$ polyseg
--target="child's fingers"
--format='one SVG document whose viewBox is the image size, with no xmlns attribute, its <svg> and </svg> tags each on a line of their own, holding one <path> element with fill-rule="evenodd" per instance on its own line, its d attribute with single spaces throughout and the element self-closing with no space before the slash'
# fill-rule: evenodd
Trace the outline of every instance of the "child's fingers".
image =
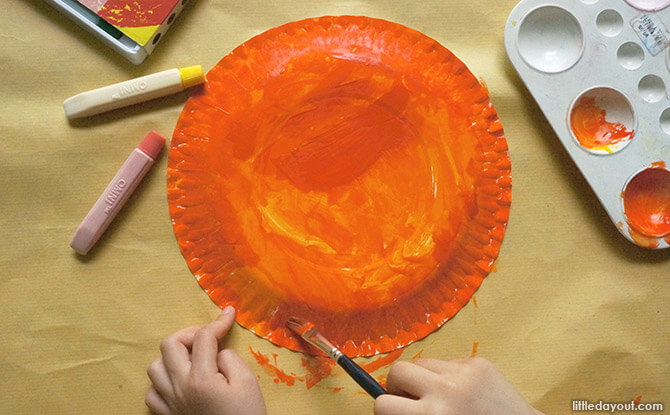
<svg viewBox="0 0 670 415">
<path fill-rule="evenodd" d="M 446 361 L 436 359 L 426 358 L 420 358 L 413 361 L 413 363 L 426 369 L 439 374 L 449 373 L 453 369 L 454 363 Z"/>
<path fill-rule="evenodd" d="M 187 375 L 191 367 L 189 349 L 193 342 L 194 333 L 198 331 L 198 327 L 190 327 L 179 331 L 168 337 L 161 342 L 160 348 L 164 365 L 171 380 L 175 381 L 175 377 L 182 379 Z"/>
<path fill-rule="evenodd" d="M 152 385 L 149 389 L 145 398 L 145 403 L 150 410 L 156 414 L 161 415 L 170 415 L 170 408 L 162 397 Z"/>
<path fill-rule="evenodd" d="M 147 370 L 147 374 L 156 390 L 160 395 L 170 397 L 170 398 L 174 397 L 174 390 L 170 379 L 161 357 L 159 357 L 151 363 Z"/>
<path fill-rule="evenodd" d="M 421 403 L 418 401 L 390 394 L 382 394 L 375 399 L 374 410 L 375 415 L 422 415 L 425 413 L 421 408 Z"/>
<path fill-rule="evenodd" d="M 218 372 L 217 362 L 218 342 L 228 333 L 234 322 L 235 313 L 233 308 L 229 306 L 225 308 L 216 320 L 196 332 L 193 340 L 192 357 L 193 371 L 200 373 L 214 373 Z"/>
<path fill-rule="evenodd" d="M 392 366 L 387 377 L 387 389 L 391 394 L 400 395 L 410 395 L 419 398 L 425 394 L 425 385 L 431 382 L 436 382 L 438 375 L 433 372 L 409 362 L 405 361 L 399 361 Z"/>
<path fill-rule="evenodd" d="M 248 381 L 252 381 L 257 382 L 256 378 L 249 368 L 237 352 L 231 349 L 223 349 L 218 353 L 217 362 L 219 371 L 225 376 L 229 383 L 233 384 L 238 382 L 240 383 L 244 383 Z"/>
</svg>

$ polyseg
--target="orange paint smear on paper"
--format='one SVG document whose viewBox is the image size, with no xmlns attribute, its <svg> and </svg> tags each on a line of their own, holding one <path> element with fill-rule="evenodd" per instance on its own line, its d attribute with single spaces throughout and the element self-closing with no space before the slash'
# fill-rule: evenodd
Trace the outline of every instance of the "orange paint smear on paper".
<svg viewBox="0 0 670 415">
<path fill-rule="evenodd" d="M 386 388 L 387 375 L 379 375 L 376 379 L 379 384 L 384 388 Z"/>
<path fill-rule="evenodd" d="M 400 357 L 404 351 L 404 349 L 400 349 L 390 353 L 385 356 L 380 357 L 375 360 L 371 362 L 366 364 L 360 365 L 363 369 L 369 373 L 371 373 L 377 370 L 382 367 L 386 366 L 392 363 Z"/>
<path fill-rule="evenodd" d="M 421 357 L 423 352 L 423 348 L 422 350 L 420 350 L 417 354 L 412 357 L 412 360 L 415 360 Z"/>
<path fill-rule="evenodd" d="M 664 163 L 658 162 L 654 167 L 648 168 L 635 175 L 626 186 L 622 195 L 625 214 L 629 223 L 635 230 L 636 236 L 631 233 L 631 237 L 639 239 L 646 243 L 649 239 L 657 246 L 658 242 L 653 240 L 670 234 L 670 172 L 664 168 Z"/>
<path fill-rule="evenodd" d="M 293 386 L 296 381 L 305 383 L 307 389 L 310 389 L 318 384 L 322 380 L 331 375 L 333 370 L 338 365 L 331 359 L 323 357 L 302 358 L 302 366 L 306 371 L 305 375 L 301 376 L 294 373 L 289 374 L 278 367 L 277 360 L 278 355 L 273 353 L 271 363 L 270 357 L 254 350 L 249 346 L 251 353 L 257 362 L 272 379 L 276 383 L 283 383 L 289 386 Z M 333 387 L 331 391 L 338 392 L 343 388 Z"/>
<path fill-rule="evenodd" d="M 291 349 L 305 351 L 303 343 L 283 326 L 292 315 L 312 322 L 348 356 L 366 356 L 390 351 L 427 336 L 464 306 L 491 269 L 503 239 L 511 201 L 511 166 L 502 128 L 485 89 L 458 59 L 430 38 L 399 25 L 375 19 L 348 16 L 310 19 L 276 28 L 254 38 L 233 51 L 207 74 L 207 87 L 188 101 L 174 133 L 168 164 L 168 197 L 174 230 L 188 265 L 213 301 L 238 308 L 237 321 L 260 336 Z"/>
<path fill-rule="evenodd" d="M 474 294 L 472 297 L 473 304 L 476 309 L 478 307 L 477 302 L 476 296 Z"/>
<path fill-rule="evenodd" d="M 304 379 L 298 377 L 292 374 L 290 375 L 285 372 L 277 367 L 277 354 L 272 354 L 274 360 L 274 364 L 270 362 L 270 358 L 264 355 L 260 352 L 255 352 L 250 346 L 249 349 L 259 365 L 263 368 L 268 375 L 272 377 L 275 383 L 284 383 L 290 386 L 294 385 L 296 380 L 303 381 Z"/>
<path fill-rule="evenodd" d="M 583 97 L 574 105 L 570 118 L 571 129 L 576 138 L 583 147 L 594 150 L 600 150 L 611 152 L 615 149 L 612 146 L 631 140 L 634 134 L 634 130 L 628 131 L 624 125 L 620 123 L 606 121 L 606 111 L 597 105 L 594 97 Z"/>
<path fill-rule="evenodd" d="M 305 382 L 307 389 L 309 389 L 319 383 L 323 379 L 331 374 L 333 369 L 337 364 L 331 359 L 323 357 L 316 357 L 308 359 L 302 358 L 302 366 L 307 369 L 307 373 L 305 377 Z"/>
<path fill-rule="evenodd" d="M 479 343 L 477 342 L 473 342 L 473 346 L 471 354 L 471 357 L 475 357 L 476 356 Z"/>
<path fill-rule="evenodd" d="M 642 395 L 639 395 L 635 398 L 634 403 L 636 406 L 640 404 L 642 397 Z"/>
</svg>

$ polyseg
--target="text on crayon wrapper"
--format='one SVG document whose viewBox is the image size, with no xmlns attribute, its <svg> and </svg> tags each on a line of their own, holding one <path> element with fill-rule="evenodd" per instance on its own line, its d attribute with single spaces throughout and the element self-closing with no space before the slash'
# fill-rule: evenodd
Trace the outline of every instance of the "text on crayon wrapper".
<svg viewBox="0 0 670 415">
<path fill-rule="evenodd" d="M 104 210 L 104 214 L 109 214 L 112 210 L 116 202 L 120 196 L 123 192 L 126 185 L 126 180 L 120 179 L 112 188 L 105 198 L 105 202 L 107 205 Z"/>
<path fill-rule="evenodd" d="M 145 90 L 148 85 L 144 80 L 139 82 L 125 85 L 119 87 L 119 92 L 112 95 L 112 99 L 117 100 L 123 97 L 135 94 Z"/>
</svg>

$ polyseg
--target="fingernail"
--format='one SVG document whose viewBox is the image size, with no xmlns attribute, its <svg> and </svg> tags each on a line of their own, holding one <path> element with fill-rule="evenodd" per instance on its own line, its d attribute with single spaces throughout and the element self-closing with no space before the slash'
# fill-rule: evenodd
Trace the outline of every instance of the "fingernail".
<svg viewBox="0 0 670 415">
<path fill-rule="evenodd" d="M 233 312 L 234 312 L 235 308 L 229 305 L 223 309 L 222 314 L 229 314 Z"/>
</svg>

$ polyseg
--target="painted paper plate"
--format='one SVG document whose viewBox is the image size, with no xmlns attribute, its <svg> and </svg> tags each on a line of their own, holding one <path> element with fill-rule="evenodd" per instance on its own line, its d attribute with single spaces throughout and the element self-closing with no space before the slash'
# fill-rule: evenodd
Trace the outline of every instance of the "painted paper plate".
<svg viewBox="0 0 670 415">
<path fill-rule="evenodd" d="M 433 39 L 399 24 L 365 17 L 340 16 L 310 19 L 283 25 L 258 35 L 234 50 L 208 73 L 206 85 L 187 102 L 175 129 L 168 158 L 168 201 L 174 229 L 182 253 L 201 286 L 218 306 L 236 306 L 238 323 L 274 343 L 295 350 L 303 350 L 303 343 L 283 326 L 291 315 L 312 321 L 348 355 L 360 356 L 392 351 L 424 337 L 446 322 L 468 301 L 492 267 L 504 236 L 511 198 L 510 162 L 503 130 L 486 90 L 460 60 Z"/>
</svg>

